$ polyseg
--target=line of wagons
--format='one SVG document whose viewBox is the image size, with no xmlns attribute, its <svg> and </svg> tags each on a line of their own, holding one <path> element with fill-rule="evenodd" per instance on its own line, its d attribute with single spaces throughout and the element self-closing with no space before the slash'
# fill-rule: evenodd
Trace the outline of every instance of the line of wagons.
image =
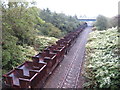
<svg viewBox="0 0 120 90">
<path fill-rule="evenodd" d="M 71 32 L 61 39 L 56 42 L 56 44 L 49 46 L 43 50 L 43 51 L 36 55 L 32 57 L 32 61 L 26 61 L 21 65 L 15 68 L 6 74 L 3 75 L 3 80 L 5 84 L 5 87 L 14 88 L 14 89 L 23 88 L 30 88 L 28 89 L 37 88 L 42 88 L 46 80 L 50 75 L 58 64 L 63 60 L 64 56 L 64 55 L 68 53 L 70 49 L 76 41 L 76 39 L 79 35 L 82 30 L 87 26 L 85 25 L 81 25 L 80 27 L 72 32 Z"/>
</svg>

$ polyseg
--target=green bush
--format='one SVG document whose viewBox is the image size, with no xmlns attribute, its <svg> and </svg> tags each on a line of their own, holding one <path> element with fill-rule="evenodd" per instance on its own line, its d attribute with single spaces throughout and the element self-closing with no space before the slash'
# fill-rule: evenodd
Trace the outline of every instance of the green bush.
<svg viewBox="0 0 120 90">
<path fill-rule="evenodd" d="M 96 20 L 95 26 L 96 26 L 98 30 L 104 30 L 108 28 L 108 21 L 107 17 L 100 15 L 99 15 Z"/>
<path fill-rule="evenodd" d="M 119 58 L 118 53 L 119 55 L 118 46 L 120 46 L 118 43 L 118 37 L 120 37 L 119 33 L 118 33 L 116 28 L 112 28 L 114 29 L 110 29 L 102 31 L 95 31 L 90 33 L 90 37 L 86 46 L 87 58 L 86 56 L 85 67 L 85 71 L 84 76 L 85 76 L 87 81 L 84 85 L 85 87 L 94 88 L 106 88 L 115 89 L 120 87 L 120 61 L 119 63 L 120 57 Z"/>
<path fill-rule="evenodd" d="M 51 44 L 55 44 L 55 43 L 58 39 L 53 37 L 49 37 L 41 36 L 37 36 L 35 41 L 35 45 L 34 46 L 35 50 L 40 51 L 41 51 L 48 46 L 53 45 Z"/>
<path fill-rule="evenodd" d="M 42 35 L 52 37 L 58 38 L 62 37 L 62 33 L 61 30 L 56 27 L 50 23 L 45 23 L 40 26 L 38 24 L 37 28 L 40 32 L 37 33 L 40 35 Z"/>
<path fill-rule="evenodd" d="M 4 46 L 3 44 L 2 57 L 2 64 L 3 74 L 7 72 L 12 69 L 21 64 L 25 61 L 27 60 L 31 60 L 31 56 L 33 56 L 39 52 L 35 51 L 33 47 L 27 46 L 23 45 L 25 46 L 15 45 L 14 45 L 13 41 L 10 45 L 10 42 L 8 45 L 6 42 Z"/>
</svg>

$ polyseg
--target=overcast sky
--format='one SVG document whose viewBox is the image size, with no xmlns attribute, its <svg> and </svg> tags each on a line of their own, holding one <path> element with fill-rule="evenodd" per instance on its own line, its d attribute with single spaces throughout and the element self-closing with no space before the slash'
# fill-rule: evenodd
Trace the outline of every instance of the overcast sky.
<svg viewBox="0 0 120 90">
<path fill-rule="evenodd" d="M 83 16 L 85 15 L 89 17 L 94 17 L 100 14 L 105 16 L 110 17 L 114 16 L 118 14 L 118 3 L 120 0 L 35 0 L 37 3 L 37 7 L 41 8 L 42 9 L 48 8 L 52 11 L 54 11 L 60 13 L 61 13 L 61 12 L 66 14 L 68 15 L 72 15 L 72 16 L 76 14 L 78 17 L 82 15 Z"/>
</svg>

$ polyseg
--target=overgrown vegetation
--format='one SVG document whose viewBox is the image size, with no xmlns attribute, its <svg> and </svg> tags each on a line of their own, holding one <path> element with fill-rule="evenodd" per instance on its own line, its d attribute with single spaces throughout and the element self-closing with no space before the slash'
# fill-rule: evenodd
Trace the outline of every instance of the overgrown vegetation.
<svg viewBox="0 0 120 90">
<path fill-rule="evenodd" d="M 94 31 L 90 33 L 90 36 L 88 42 L 86 46 L 87 58 L 86 56 L 85 67 L 85 73 L 83 74 L 86 78 L 87 81 L 86 82 L 84 85 L 88 88 L 103 88 L 116 89 L 116 90 L 120 88 L 120 57 L 118 56 L 120 53 L 118 50 L 118 46 L 120 49 L 120 44 L 118 43 L 118 39 L 120 36 L 118 32 L 117 28 L 111 28 L 111 29 L 100 31 Z"/>
<path fill-rule="evenodd" d="M 56 27 L 60 29 L 63 33 L 69 32 L 73 30 L 80 25 L 80 23 L 77 18 L 77 16 L 71 17 L 73 16 L 66 16 L 65 14 L 61 13 L 57 14 L 59 13 L 53 12 L 52 12 L 47 8 L 48 9 L 41 10 L 40 13 L 40 17 L 47 22 L 52 24 Z"/>
<path fill-rule="evenodd" d="M 48 20 L 54 21 L 55 20 L 54 13 L 53 14 L 50 10 L 50 15 L 54 15 L 50 17 L 52 18 L 47 17 L 48 13 L 44 13 L 42 16 L 42 12 L 44 12 L 44 10 L 41 10 L 34 6 L 33 3 L 23 2 L 8 2 L 8 4 L 7 4 L 3 2 L 2 5 L 2 38 L 3 36 L 2 45 L 2 64 L 3 74 L 7 72 L 17 66 L 24 62 L 25 60 L 29 60 L 31 56 L 32 56 L 39 52 L 47 46 L 50 45 L 54 43 L 66 33 L 69 32 L 66 30 L 72 30 L 76 28 L 80 23 L 74 17 L 70 17 L 72 21 L 73 18 L 74 20 L 71 25 L 70 23 L 71 23 L 69 19 L 68 21 L 69 16 L 63 15 L 64 16 L 60 16 L 61 14 L 57 14 L 56 21 L 57 21 L 59 17 L 59 21 L 53 23 L 49 21 L 48 23 Z M 61 27 L 58 27 L 62 25 L 67 28 L 62 29 Z M 44 16 L 45 19 L 43 19 L 43 16 Z M 65 21 L 67 23 L 64 23 Z M 28 7 L 31 6 L 33 7 Z M 33 5 L 30 5 L 31 4 Z M 64 19 L 64 22 L 63 21 Z"/>
<path fill-rule="evenodd" d="M 53 37 L 39 36 L 36 37 L 36 42 L 34 46 L 35 46 L 35 50 L 40 51 L 41 51 L 48 46 L 49 46 L 55 43 L 58 39 Z"/>
<path fill-rule="evenodd" d="M 108 22 L 107 17 L 101 15 L 100 14 L 97 18 L 96 24 L 95 24 L 98 30 L 103 30 L 107 29 L 108 25 Z"/>
<path fill-rule="evenodd" d="M 102 15 L 98 15 L 97 19 L 96 20 L 95 25 L 97 28 L 97 30 L 105 30 L 109 28 L 118 26 L 118 21 L 120 21 L 120 15 L 115 16 L 111 18 L 106 17 Z"/>
</svg>

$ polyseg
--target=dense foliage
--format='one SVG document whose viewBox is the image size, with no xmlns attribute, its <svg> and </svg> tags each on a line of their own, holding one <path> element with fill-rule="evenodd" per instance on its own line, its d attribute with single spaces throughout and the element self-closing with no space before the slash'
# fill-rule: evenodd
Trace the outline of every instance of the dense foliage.
<svg viewBox="0 0 120 90">
<path fill-rule="evenodd" d="M 35 38 L 35 34 L 33 34 L 35 31 L 33 27 L 34 27 L 34 23 L 31 23 L 36 21 L 31 18 L 35 18 L 36 17 L 32 17 L 34 16 L 30 14 L 30 18 L 29 16 L 28 18 L 29 12 L 30 9 L 25 8 L 27 5 L 27 3 L 21 3 L 21 4 L 9 2 L 7 6 L 9 7 L 7 9 L 6 5 L 2 5 L 2 13 L 3 11 L 2 19 L 3 23 L 2 21 L 2 38 L 3 36 L 2 45 L 2 58 L 3 72 L 5 71 L 3 70 L 8 70 L 13 68 L 24 61 L 23 57 L 24 59 L 23 53 L 21 47 L 25 44 L 30 45 L 31 43 L 32 45 Z"/>
<path fill-rule="evenodd" d="M 102 15 L 99 15 L 97 18 L 95 23 L 94 23 L 97 28 L 97 30 L 106 30 L 106 29 L 118 26 L 120 24 L 118 24 L 120 20 L 120 15 L 115 16 L 111 18 L 106 17 Z"/>
<path fill-rule="evenodd" d="M 29 60 L 31 57 L 32 56 L 36 54 L 49 45 L 50 45 L 56 42 L 56 40 L 64 35 L 64 31 L 66 33 L 68 28 L 65 29 L 66 31 L 61 30 L 63 29 L 57 27 L 55 24 L 56 23 L 57 23 L 58 27 L 59 26 L 65 22 L 63 22 L 55 22 L 55 23 L 47 22 L 48 17 L 46 15 L 48 14 L 44 14 L 43 17 L 44 15 L 46 19 L 44 20 L 42 19 L 42 15 L 40 15 L 40 14 L 42 10 L 39 9 L 32 4 L 34 3 L 22 2 L 8 2 L 8 4 L 3 2 L 2 5 L 2 44 L 2 65 L 3 73 L 7 72 L 17 66 L 24 62 L 25 60 Z M 77 26 L 72 26 L 72 24 L 69 28 L 77 28 Z M 63 20 L 62 17 L 58 16 L 59 20 Z M 50 19 L 53 21 L 54 20 L 54 16 Z M 65 18 L 68 18 L 68 16 L 64 17 L 64 21 L 66 20 Z M 67 20 L 66 22 L 67 26 L 69 22 Z M 79 25 L 79 22 L 76 23 Z M 33 7 L 28 7 L 31 6 Z M 73 18 L 72 16 L 71 18 Z"/>
<path fill-rule="evenodd" d="M 52 37 L 54 37 L 58 38 L 62 37 L 63 34 L 60 29 L 59 29 L 50 23 L 45 23 L 41 24 L 40 26 L 40 24 L 36 26 L 36 29 L 39 30 L 38 34 L 41 35 Z"/>
<path fill-rule="evenodd" d="M 95 24 L 98 30 L 103 30 L 107 29 L 108 25 L 108 22 L 107 17 L 103 16 L 104 15 L 99 15 L 96 20 L 96 24 Z"/>
<path fill-rule="evenodd" d="M 52 24 L 56 27 L 60 29 L 63 33 L 69 32 L 73 30 L 80 25 L 80 23 L 75 15 L 73 18 L 72 16 L 68 16 L 62 13 L 51 12 L 47 7 L 46 11 L 45 9 L 40 11 L 40 17 L 47 22 Z"/>
<path fill-rule="evenodd" d="M 35 40 L 36 40 L 36 42 L 34 46 L 36 46 L 34 48 L 36 49 L 34 50 L 41 51 L 48 46 L 49 46 L 55 43 L 58 39 L 53 37 L 39 36 L 37 36 Z"/>
<path fill-rule="evenodd" d="M 120 44 L 118 43 L 118 39 L 120 36 L 118 32 L 117 28 L 113 28 L 111 29 L 110 29 L 102 31 L 94 31 L 90 33 L 90 36 L 88 42 L 86 46 L 87 58 L 86 56 L 85 67 L 85 71 L 84 76 L 86 77 L 87 81 L 85 84 L 85 87 L 94 88 L 105 88 L 116 89 L 120 88 L 120 57 L 118 56 L 120 53 L 118 50 L 118 46 L 120 49 Z"/>
</svg>

